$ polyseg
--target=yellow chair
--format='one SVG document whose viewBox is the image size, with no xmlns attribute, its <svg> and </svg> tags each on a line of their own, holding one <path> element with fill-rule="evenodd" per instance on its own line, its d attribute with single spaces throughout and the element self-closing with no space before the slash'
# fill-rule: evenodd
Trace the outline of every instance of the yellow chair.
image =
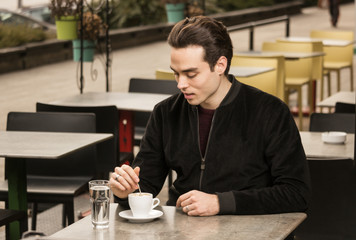
<svg viewBox="0 0 356 240">
<path fill-rule="evenodd" d="M 330 95 L 331 90 L 330 81 L 330 72 L 326 70 L 324 70 L 324 56 L 316 56 L 312 58 L 312 78 L 310 78 L 314 81 L 320 80 L 320 92 L 319 97 L 320 95 L 320 100 L 324 100 L 324 81 L 323 77 L 326 76 L 327 78 L 327 92 L 329 97 Z M 296 49 L 296 51 L 302 50 L 301 47 L 309 51 L 322 53 L 324 52 L 323 47 L 323 43 L 320 41 L 314 40 L 308 41 L 304 41 L 285 39 L 278 39 L 277 42 L 288 43 L 296 43 L 299 49 Z"/>
<path fill-rule="evenodd" d="M 353 45 L 351 41 L 350 44 L 346 46 L 326 45 L 324 43 L 324 51 L 326 55 L 324 59 L 324 69 L 331 71 L 336 71 L 337 75 L 337 91 L 340 91 L 340 71 L 345 68 L 350 68 L 350 88 L 352 92 L 354 90 L 353 81 Z M 314 30 L 310 32 L 310 38 L 341 40 L 354 41 L 354 33 L 351 31 L 326 31 Z"/>
<path fill-rule="evenodd" d="M 236 66 L 259 67 L 273 67 L 275 70 L 264 73 L 248 77 L 236 77 L 237 80 L 248 85 L 255 87 L 261 90 L 277 97 L 284 101 L 284 65 L 284 56 L 246 56 L 234 55 L 231 62 L 231 67 Z"/>
<path fill-rule="evenodd" d="M 157 69 L 155 72 L 156 79 L 163 80 L 175 80 L 175 76 L 173 71 L 171 70 L 169 70 Z"/>
<path fill-rule="evenodd" d="M 297 99 L 299 124 L 299 129 L 303 131 L 303 122 L 302 99 L 302 86 L 307 85 L 308 87 L 308 104 L 311 112 L 314 108 L 313 94 L 313 90 L 312 79 L 319 78 L 322 73 L 322 60 L 317 61 L 313 58 L 298 58 L 300 59 L 286 60 L 285 63 L 285 85 L 286 89 L 285 96 L 285 100 L 288 105 L 289 101 L 289 95 L 291 89 L 295 89 L 298 95 Z M 295 42 L 287 41 L 285 42 L 264 42 L 262 46 L 262 51 L 267 52 L 295 52 L 299 53 L 301 52 L 308 53 L 312 52 L 316 50 L 316 46 L 311 43 L 313 42 Z M 314 67 L 318 61 L 320 67 L 315 70 Z"/>
</svg>

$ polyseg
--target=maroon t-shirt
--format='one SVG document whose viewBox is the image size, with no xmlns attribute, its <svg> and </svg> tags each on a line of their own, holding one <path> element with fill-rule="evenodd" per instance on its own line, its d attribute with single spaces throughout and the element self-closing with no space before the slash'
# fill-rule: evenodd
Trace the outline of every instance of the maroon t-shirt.
<svg viewBox="0 0 356 240">
<path fill-rule="evenodd" d="M 202 156 L 204 157 L 205 155 L 206 148 L 211 126 L 212 120 L 215 110 L 213 110 L 205 109 L 200 106 L 198 107 L 199 117 L 199 129 L 200 147 Z"/>
</svg>

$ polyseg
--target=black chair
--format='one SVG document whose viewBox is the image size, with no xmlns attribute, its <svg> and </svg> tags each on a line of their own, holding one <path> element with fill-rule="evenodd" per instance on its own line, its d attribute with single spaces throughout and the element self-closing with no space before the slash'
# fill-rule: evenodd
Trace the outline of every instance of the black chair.
<svg viewBox="0 0 356 240">
<path fill-rule="evenodd" d="M 181 92 L 177 87 L 177 82 L 172 80 L 164 80 L 135 78 L 131 78 L 129 85 L 129 92 L 151 93 L 172 94 L 172 95 Z M 151 113 L 145 112 L 138 112 L 138 111 L 134 113 L 134 130 L 135 134 L 134 139 L 134 145 L 139 146 L 142 138 L 144 134 L 149 118 Z M 170 169 L 168 179 L 168 183 L 169 187 L 172 185 L 173 181 L 172 171 Z"/>
<path fill-rule="evenodd" d="M 323 240 L 346 239 L 356 239 L 356 178 L 354 160 L 349 159 L 337 160 L 319 160 L 308 160 L 313 192 L 312 193 L 311 205 L 307 211 L 308 216 L 306 220 L 295 230 L 296 240 Z"/>
<path fill-rule="evenodd" d="M 355 114 L 355 104 L 339 102 L 336 102 L 335 109 L 334 113 L 351 113 Z"/>
<path fill-rule="evenodd" d="M 98 144 L 97 149 L 98 157 L 96 177 L 101 178 L 108 179 L 109 173 L 113 171 L 116 166 L 119 166 L 125 163 L 131 163 L 133 159 L 133 153 L 128 153 L 120 152 L 119 145 L 119 113 L 116 106 L 94 106 L 90 107 L 78 106 L 64 106 L 52 104 L 38 103 L 36 105 L 36 112 L 71 112 L 94 113 L 96 116 L 96 127 L 97 133 L 109 133 L 113 134 L 113 138 L 107 141 Z"/>
<path fill-rule="evenodd" d="M 33 203 L 32 212 L 32 230 L 36 230 L 36 222 L 38 203 L 64 204 L 63 211 L 62 226 L 66 227 L 66 218 L 68 221 L 68 225 L 74 222 L 74 198 L 88 190 L 88 182 L 95 176 L 96 164 L 96 146 L 94 145 L 67 155 L 59 159 L 31 159 L 26 162 L 27 168 L 27 184 L 28 202 Z M 95 125 L 96 121 L 95 115 L 91 113 L 41 113 L 19 112 L 9 112 L 7 120 L 7 131 L 23 131 L 66 132 L 75 132 L 96 133 Z M 7 201 L 8 197 L 8 185 L 7 181 L 0 181 L 0 201 Z M 12 161 L 5 158 L 5 170 L 7 161 Z"/>
<path fill-rule="evenodd" d="M 355 133 L 355 114 L 345 113 L 334 113 L 330 114 L 326 113 L 312 113 L 310 117 L 310 123 L 309 130 L 312 131 L 316 132 L 331 131 L 341 131 L 349 133 Z"/>
<path fill-rule="evenodd" d="M 27 215 L 24 211 L 20 211 L 5 209 L 0 209 L 0 226 L 2 226 L 6 225 L 6 239 L 10 239 L 10 235 L 8 225 L 13 222 L 16 221 L 18 221 L 20 225 L 20 234 L 28 230 L 28 224 Z"/>
<path fill-rule="evenodd" d="M 181 92 L 177 87 L 177 82 L 172 80 L 165 80 L 149 79 L 135 78 L 131 78 L 129 85 L 129 92 L 149 93 L 174 94 Z M 134 122 L 135 130 L 134 145 L 139 146 L 145 130 L 147 124 L 151 113 L 145 112 L 140 112 L 136 111 L 134 115 Z"/>
</svg>

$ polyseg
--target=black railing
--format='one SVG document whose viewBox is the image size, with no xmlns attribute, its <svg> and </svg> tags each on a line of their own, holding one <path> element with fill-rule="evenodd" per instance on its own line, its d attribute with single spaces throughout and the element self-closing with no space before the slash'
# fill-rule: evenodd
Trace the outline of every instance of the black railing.
<svg viewBox="0 0 356 240">
<path fill-rule="evenodd" d="M 254 49 L 254 31 L 255 27 L 267 25 L 279 22 L 286 22 L 285 36 L 289 38 L 290 30 L 290 20 L 289 16 L 282 16 L 280 17 L 279 17 L 263 20 L 251 22 L 244 24 L 231 26 L 227 27 L 227 31 L 229 32 L 249 29 L 249 48 L 252 52 Z"/>
</svg>

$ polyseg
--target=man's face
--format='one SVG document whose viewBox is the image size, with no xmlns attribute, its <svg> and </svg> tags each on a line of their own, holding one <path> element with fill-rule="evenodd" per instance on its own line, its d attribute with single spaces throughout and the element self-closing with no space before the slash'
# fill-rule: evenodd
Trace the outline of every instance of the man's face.
<svg viewBox="0 0 356 240">
<path fill-rule="evenodd" d="M 200 46 L 189 46 L 185 48 L 171 48 L 171 69 L 174 71 L 177 83 L 178 83 L 177 87 L 181 90 L 189 104 L 194 105 L 200 105 L 204 108 L 209 109 L 215 109 L 220 103 L 218 91 L 221 84 L 221 71 L 215 71 L 216 66 L 214 67 L 214 71 L 212 72 L 208 63 L 203 58 L 205 53 L 203 48 Z"/>
</svg>

